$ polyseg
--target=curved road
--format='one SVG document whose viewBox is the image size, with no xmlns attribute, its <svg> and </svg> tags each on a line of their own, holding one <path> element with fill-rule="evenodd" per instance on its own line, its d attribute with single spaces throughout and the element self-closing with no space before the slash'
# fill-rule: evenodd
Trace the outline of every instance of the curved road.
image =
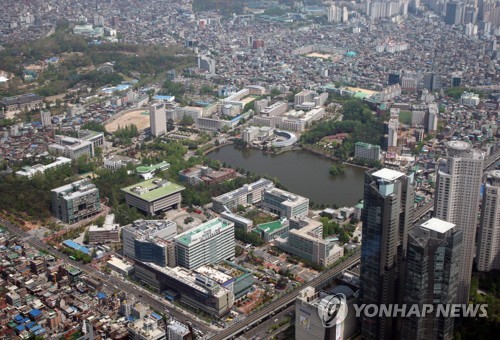
<svg viewBox="0 0 500 340">
<path fill-rule="evenodd" d="M 244 319 L 244 321 L 238 323 L 220 332 L 210 339 L 214 340 L 224 340 L 238 335 L 256 323 L 268 316 L 273 314 L 282 308 L 288 306 L 293 303 L 300 292 L 306 286 L 297 287 L 294 291 L 273 302 L 264 308 L 251 314 Z M 309 282 L 308 286 L 312 286 L 315 287 L 337 275 L 356 264 L 360 262 L 360 252 L 357 253 L 326 272 L 323 273 L 316 278 Z"/>
</svg>

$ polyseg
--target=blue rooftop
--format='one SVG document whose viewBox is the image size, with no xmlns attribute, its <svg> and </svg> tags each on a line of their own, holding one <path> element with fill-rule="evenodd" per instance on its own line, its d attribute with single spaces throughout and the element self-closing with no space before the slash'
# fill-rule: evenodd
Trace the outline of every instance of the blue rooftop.
<svg viewBox="0 0 500 340">
<path fill-rule="evenodd" d="M 65 240 L 63 243 L 64 245 L 68 247 L 82 252 L 88 255 L 90 254 L 90 250 L 86 247 L 79 244 L 71 240 Z"/>
<path fill-rule="evenodd" d="M 150 314 L 152 315 L 151 316 L 156 319 L 159 320 L 163 319 L 161 318 L 163 317 L 158 314 L 154 312 Z"/>
<path fill-rule="evenodd" d="M 41 311 L 37 309 L 34 309 L 29 312 L 30 316 L 35 317 L 39 317 L 37 316 L 41 315 Z"/>
<path fill-rule="evenodd" d="M 16 330 L 19 332 L 23 331 L 24 329 L 25 331 L 25 326 L 24 325 L 20 325 L 16 327 Z"/>
<path fill-rule="evenodd" d="M 20 315 L 22 314 L 19 314 L 13 317 L 14 321 L 16 321 L 18 323 L 22 322 L 24 318 Z"/>
<path fill-rule="evenodd" d="M 162 95 L 156 95 L 152 98 L 156 100 L 169 101 L 174 101 L 175 99 L 175 97 L 174 96 Z"/>
<path fill-rule="evenodd" d="M 30 323 L 26 324 L 26 328 L 29 330 L 35 327 L 36 325 L 37 327 L 37 323 L 35 322 L 28 322 Z"/>
<path fill-rule="evenodd" d="M 100 299 L 104 299 L 108 296 L 103 292 L 98 292 L 98 293 L 97 295 L 98 299 L 102 300 Z"/>
</svg>

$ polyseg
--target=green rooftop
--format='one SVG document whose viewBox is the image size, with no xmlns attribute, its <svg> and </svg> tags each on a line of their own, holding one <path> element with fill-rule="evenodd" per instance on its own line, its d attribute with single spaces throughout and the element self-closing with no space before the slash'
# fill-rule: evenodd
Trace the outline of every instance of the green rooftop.
<svg viewBox="0 0 500 340">
<path fill-rule="evenodd" d="M 182 233 L 175 237 L 176 241 L 181 243 L 185 245 L 190 245 L 190 244 L 203 238 L 204 235 L 211 235 L 215 231 L 219 228 L 222 230 L 229 226 L 233 225 L 235 224 L 223 219 L 217 218 L 206 222 L 192 229 Z M 208 230 L 212 230 L 209 234 Z M 204 236 L 209 237 L 211 236 Z"/>
<path fill-rule="evenodd" d="M 152 171 L 160 169 L 160 171 L 162 171 L 169 168 L 170 166 L 171 165 L 167 162 L 165 161 L 154 165 L 146 166 L 140 166 L 136 168 L 136 172 L 140 174 L 144 173 L 148 173 Z"/>
<path fill-rule="evenodd" d="M 176 193 L 181 191 L 185 189 L 184 187 L 169 181 L 159 178 L 155 177 L 148 180 L 120 189 L 127 194 L 149 202 L 151 202 Z"/>
<path fill-rule="evenodd" d="M 259 234 L 263 232 L 271 233 L 278 229 L 280 229 L 283 225 L 282 220 L 275 220 L 277 221 L 273 221 L 257 225 L 257 226 L 255 229 L 255 231 L 259 233 Z"/>
</svg>

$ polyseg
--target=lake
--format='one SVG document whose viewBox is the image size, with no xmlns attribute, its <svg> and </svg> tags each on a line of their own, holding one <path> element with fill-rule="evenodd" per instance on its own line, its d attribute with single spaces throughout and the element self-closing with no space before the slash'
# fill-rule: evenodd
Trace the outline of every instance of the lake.
<svg viewBox="0 0 500 340">
<path fill-rule="evenodd" d="M 288 151 L 277 155 L 266 154 L 259 150 L 245 149 L 232 145 L 226 145 L 208 154 L 209 158 L 224 162 L 234 168 L 241 168 L 259 175 L 267 175 L 273 177 L 277 177 L 280 181 L 289 191 L 309 198 L 312 202 L 325 204 L 329 206 L 335 205 L 340 206 L 353 206 L 363 197 L 363 186 L 365 169 L 352 166 L 346 166 L 344 175 L 332 177 L 329 173 L 330 166 L 335 162 L 303 150 Z"/>
</svg>

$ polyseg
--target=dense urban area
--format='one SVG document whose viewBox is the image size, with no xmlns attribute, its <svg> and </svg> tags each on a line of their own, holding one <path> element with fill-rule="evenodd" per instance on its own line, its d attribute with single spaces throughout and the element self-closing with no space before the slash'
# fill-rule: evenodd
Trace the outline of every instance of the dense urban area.
<svg viewBox="0 0 500 340">
<path fill-rule="evenodd" d="M 500 329 L 500 99 L 500 0 L 141 0 L 2 0 L 0 23 L 0 339 L 180 339 L 493 339 Z"/>
</svg>

